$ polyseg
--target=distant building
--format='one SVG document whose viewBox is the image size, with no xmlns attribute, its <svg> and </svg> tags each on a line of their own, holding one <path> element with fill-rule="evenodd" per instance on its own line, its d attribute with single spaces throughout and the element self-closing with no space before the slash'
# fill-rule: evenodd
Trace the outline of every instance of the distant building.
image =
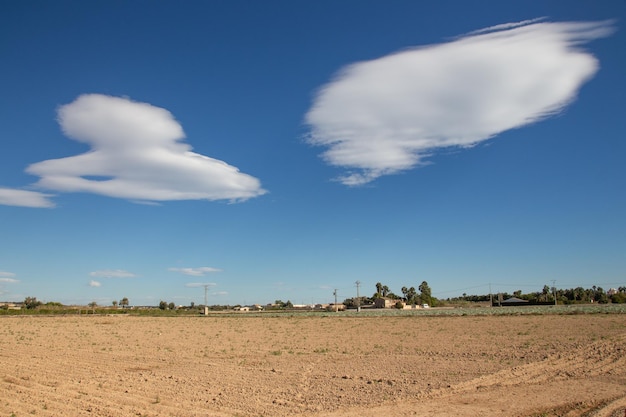
<svg viewBox="0 0 626 417">
<path fill-rule="evenodd" d="M 516 297 L 512 297 L 500 302 L 503 304 L 513 304 L 524 303 L 528 303 L 528 300 L 524 300 Z"/>
<path fill-rule="evenodd" d="M 374 300 L 374 307 L 377 308 L 393 308 L 399 300 L 392 299 L 387 297 L 379 297 Z"/>
</svg>

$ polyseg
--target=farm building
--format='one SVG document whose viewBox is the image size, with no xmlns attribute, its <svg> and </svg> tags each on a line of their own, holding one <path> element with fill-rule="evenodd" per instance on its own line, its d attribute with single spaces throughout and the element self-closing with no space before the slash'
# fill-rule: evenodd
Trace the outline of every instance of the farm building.
<svg viewBox="0 0 626 417">
<path fill-rule="evenodd" d="M 381 298 L 376 298 L 374 301 L 374 307 L 377 308 L 393 308 L 399 300 L 392 299 L 387 297 L 379 297 Z"/>
</svg>

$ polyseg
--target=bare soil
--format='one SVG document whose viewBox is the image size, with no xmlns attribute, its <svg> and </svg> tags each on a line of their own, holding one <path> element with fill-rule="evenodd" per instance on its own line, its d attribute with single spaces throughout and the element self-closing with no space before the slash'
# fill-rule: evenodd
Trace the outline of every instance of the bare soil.
<svg viewBox="0 0 626 417">
<path fill-rule="evenodd" d="M 626 409 L 626 318 L 625 314 L 427 317 L 308 316 L 261 317 L 242 314 L 238 316 L 192 317 L 77 316 L 51 317 L 4 317 L 0 319 L 0 416 L 339 416 L 413 415 L 418 416 L 584 416 L 623 417 Z"/>
</svg>

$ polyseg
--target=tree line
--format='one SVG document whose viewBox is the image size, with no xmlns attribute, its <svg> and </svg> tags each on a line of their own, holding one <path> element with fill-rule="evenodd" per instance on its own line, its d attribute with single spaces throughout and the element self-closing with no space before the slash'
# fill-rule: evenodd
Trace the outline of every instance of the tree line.
<svg viewBox="0 0 626 417">
<path fill-rule="evenodd" d="M 567 289 L 557 289 L 544 285 L 543 289 L 539 291 L 524 293 L 519 289 L 510 294 L 506 292 L 500 293 L 503 299 L 514 297 L 531 302 L 537 302 L 541 303 L 546 302 L 555 302 L 555 297 L 558 304 L 575 304 L 598 303 L 604 304 L 611 303 L 626 303 L 626 286 L 620 286 L 619 288 L 606 291 L 601 287 L 595 285 L 590 288 L 579 287 Z M 461 297 L 449 298 L 446 301 L 455 302 L 461 301 L 480 302 L 489 302 L 492 298 L 494 294 L 470 295 L 464 293 Z"/>
</svg>

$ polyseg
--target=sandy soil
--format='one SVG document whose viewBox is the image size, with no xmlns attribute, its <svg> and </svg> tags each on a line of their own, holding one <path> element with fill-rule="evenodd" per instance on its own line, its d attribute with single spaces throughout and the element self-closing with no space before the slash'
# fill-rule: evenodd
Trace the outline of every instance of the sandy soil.
<svg viewBox="0 0 626 417">
<path fill-rule="evenodd" d="M 154 318 L 118 316 L 0 317 L 0 416 L 337 416 L 413 415 L 418 416 L 624 416 L 626 405 L 626 316 L 618 315 L 403 317 L 334 316 L 328 317 L 254 317 L 244 314 L 233 317 L 188 317 Z"/>
</svg>

